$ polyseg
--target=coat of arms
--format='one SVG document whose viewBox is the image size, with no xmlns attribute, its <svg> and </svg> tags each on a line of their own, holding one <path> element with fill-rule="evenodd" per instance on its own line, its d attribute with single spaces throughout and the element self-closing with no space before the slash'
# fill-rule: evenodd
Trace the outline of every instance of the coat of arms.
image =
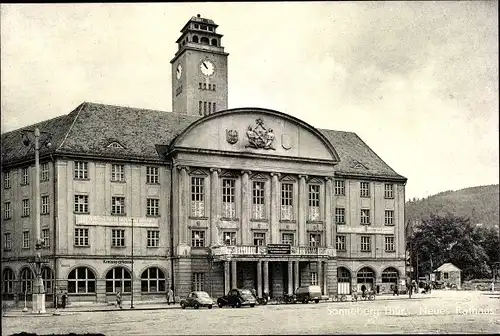
<svg viewBox="0 0 500 336">
<path fill-rule="evenodd" d="M 291 149 L 292 145 L 292 139 L 290 135 L 286 134 L 282 134 L 282 147 L 286 150 L 287 150 Z"/>
<path fill-rule="evenodd" d="M 234 130 L 226 130 L 226 139 L 228 143 L 233 144 L 237 143 L 238 139 L 238 131 Z"/>
<path fill-rule="evenodd" d="M 268 128 L 264 125 L 264 121 L 259 117 L 256 121 L 256 125 L 252 126 L 248 126 L 248 129 L 246 133 L 248 140 L 249 144 L 244 147 L 247 147 L 262 149 L 271 149 L 275 150 L 273 143 L 275 136 L 272 129 Z"/>
</svg>

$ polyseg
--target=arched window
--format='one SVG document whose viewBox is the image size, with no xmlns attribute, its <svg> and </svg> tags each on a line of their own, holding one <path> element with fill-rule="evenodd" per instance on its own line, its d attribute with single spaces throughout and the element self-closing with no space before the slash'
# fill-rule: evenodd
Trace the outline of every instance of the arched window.
<svg viewBox="0 0 500 336">
<path fill-rule="evenodd" d="M 15 276 L 13 270 L 9 268 L 5 268 L 2 274 L 2 293 L 13 293 L 13 291 Z"/>
<path fill-rule="evenodd" d="M 387 267 L 382 273 L 382 282 L 385 283 L 398 283 L 399 273 L 396 268 L 391 267 Z"/>
<path fill-rule="evenodd" d="M 207 44 L 208 46 L 209 42 L 209 39 L 206 37 L 201 37 L 200 42 L 203 44 Z"/>
<path fill-rule="evenodd" d="M 199 40 L 198 36 L 194 35 L 192 40 L 193 40 L 194 43 L 198 43 L 199 41 Z"/>
<path fill-rule="evenodd" d="M 49 294 L 52 293 L 53 293 L 53 274 L 51 269 L 47 267 L 44 267 L 42 270 L 42 275 L 45 293 Z"/>
<path fill-rule="evenodd" d="M 33 285 L 33 277 L 34 279 L 33 273 L 31 269 L 27 267 L 26 267 L 21 270 L 21 289 L 22 293 L 32 293 Z"/>
<path fill-rule="evenodd" d="M 96 293 L 96 279 L 95 275 L 92 270 L 86 267 L 78 267 L 71 271 L 68 276 L 68 293 Z"/>
<path fill-rule="evenodd" d="M 375 275 L 373 270 L 372 269 L 368 267 L 365 267 L 360 270 L 359 270 L 357 275 L 358 283 L 373 283 Z"/>
<path fill-rule="evenodd" d="M 117 267 L 110 270 L 106 275 L 106 293 L 115 293 L 119 291 L 123 293 L 131 293 L 131 275 L 129 271 L 122 267 Z"/>
<path fill-rule="evenodd" d="M 217 46 L 218 45 L 217 40 L 218 39 L 213 38 L 215 39 L 212 39 L 211 43 L 213 46 Z"/>
<path fill-rule="evenodd" d="M 343 267 L 339 267 L 337 270 L 338 283 L 339 282 L 345 282 L 350 283 L 351 281 L 351 275 L 348 269 L 347 269 Z"/>
<path fill-rule="evenodd" d="M 166 281 L 164 272 L 158 268 L 152 267 L 147 269 L 142 273 L 141 278 L 141 292 L 166 292 Z"/>
</svg>

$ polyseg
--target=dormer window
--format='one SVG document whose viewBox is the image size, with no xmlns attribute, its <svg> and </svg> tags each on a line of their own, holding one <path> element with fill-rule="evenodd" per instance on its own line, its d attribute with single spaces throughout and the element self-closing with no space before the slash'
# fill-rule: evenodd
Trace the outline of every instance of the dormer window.
<svg viewBox="0 0 500 336">
<path fill-rule="evenodd" d="M 119 142 L 115 141 L 112 142 L 105 147 L 110 148 L 115 148 L 124 149 L 124 148 Z"/>
</svg>

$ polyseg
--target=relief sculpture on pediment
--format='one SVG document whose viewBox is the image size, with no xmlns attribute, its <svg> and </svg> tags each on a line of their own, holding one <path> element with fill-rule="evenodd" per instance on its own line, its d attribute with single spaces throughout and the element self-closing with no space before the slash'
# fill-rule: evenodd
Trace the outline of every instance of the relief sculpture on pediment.
<svg viewBox="0 0 500 336">
<path fill-rule="evenodd" d="M 265 126 L 264 122 L 261 118 L 257 118 L 254 126 L 249 125 L 246 133 L 248 141 L 248 145 L 244 146 L 247 147 L 261 149 L 270 149 L 275 150 L 273 143 L 275 135 L 272 129 Z"/>
</svg>

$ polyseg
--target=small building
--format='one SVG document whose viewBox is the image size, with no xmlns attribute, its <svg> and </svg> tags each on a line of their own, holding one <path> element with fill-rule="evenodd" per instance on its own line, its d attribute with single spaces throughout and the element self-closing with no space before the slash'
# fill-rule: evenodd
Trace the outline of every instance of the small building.
<svg viewBox="0 0 500 336">
<path fill-rule="evenodd" d="M 461 289 L 461 270 L 452 263 L 445 263 L 435 270 L 434 269 L 435 277 L 436 281 L 441 282 L 447 287 L 453 287 L 454 284 L 457 289 Z"/>
</svg>

